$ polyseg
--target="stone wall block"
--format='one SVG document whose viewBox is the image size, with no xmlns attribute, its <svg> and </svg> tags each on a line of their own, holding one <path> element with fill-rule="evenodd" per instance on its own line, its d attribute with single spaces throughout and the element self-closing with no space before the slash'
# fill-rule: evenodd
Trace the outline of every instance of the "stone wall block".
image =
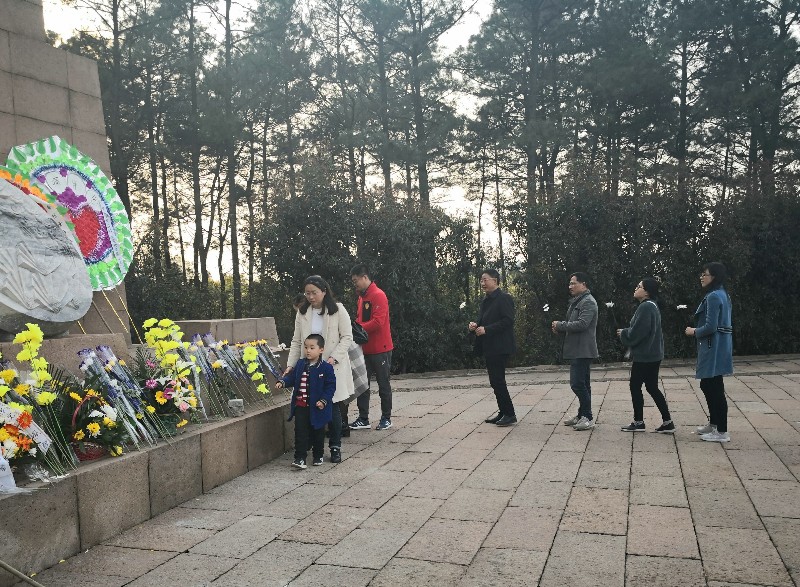
<svg viewBox="0 0 800 587">
<path fill-rule="evenodd" d="M 101 91 L 97 63 L 93 60 L 73 53 L 67 52 L 67 61 L 68 85 L 69 89 L 91 96 L 101 98 Z"/>
<path fill-rule="evenodd" d="M 257 321 L 257 338 L 267 340 L 268 344 L 273 347 L 277 347 L 279 343 L 275 319 L 274 317 L 261 317 L 256 319 Z M 287 345 L 292 341 L 285 341 Z"/>
<path fill-rule="evenodd" d="M 201 430 L 196 430 L 178 436 L 167 443 L 161 443 L 150 450 L 149 469 L 151 515 L 156 516 L 202 493 Z"/>
<path fill-rule="evenodd" d="M 110 160 L 108 152 L 108 140 L 104 131 L 99 133 L 82 130 L 76 128 L 72 130 L 72 139 L 70 142 L 83 153 L 91 158 L 113 183 L 113 178 L 111 172 Z M 109 292 L 109 298 L 113 294 L 115 305 L 119 303 L 119 299 L 115 292 Z M 122 287 L 124 296 L 124 287 L 121 283 L 118 288 Z M 119 323 L 115 317 L 114 322 Z"/>
<path fill-rule="evenodd" d="M 39 351 L 40 355 L 46 358 L 49 363 L 64 368 L 76 376 L 83 377 L 79 369 L 80 359 L 77 352 L 85 348 L 94 348 L 101 345 L 111 346 L 118 358 L 129 361 L 129 349 L 123 336 L 119 334 L 92 335 L 76 334 L 70 334 L 59 338 L 45 339 Z M 9 342 L 0 343 L 0 351 L 6 357 L 14 357 L 19 350 L 19 346 Z M 70 332 L 76 331 L 77 327 Z"/>
<path fill-rule="evenodd" d="M 243 418 L 232 422 L 228 420 L 211 426 L 202 431 L 201 440 L 203 487 L 203 492 L 207 492 L 214 488 L 247 472 L 247 424 Z"/>
<path fill-rule="evenodd" d="M 294 419 L 291 422 L 287 421 L 289 416 L 291 407 L 289 402 L 282 407 L 284 427 L 284 450 L 287 451 L 293 450 L 295 445 L 294 438 Z"/>
<path fill-rule="evenodd" d="M 0 525 L 3 529 L 4 538 L 0 542 L 0 559 L 27 574 L 52 566 L 62 559 L 80 552 L 77 494 L 77 479 L 75 475 L 71 475 L 33 493 L 0 495 Z M 18 580 L 0 569 L 0 587 L 6 587 L 17 584 Z"/>
<path fill-rule="evenodd" d="M 12 81 L 15 111 L 16 115 L 59 125 L 70 126 L 69 99 L 67 89 L 19 75 L 12 75 Z M 50 135 L 42 135 L 39 139 Z"/>
<path fill-rule="evenodd" d="M 248 470 L 252 470 L 282 455 L 285 450 L 284 445 L 284 412 L 280 406 L 271 406 L 258 413 L 251 416 L 246 420 L 247 426 L 247 442 Z"/>
<path fill-rule="evenodd" d="M 70 91 L 69 99 L 70 101 L 70 116 L 72 125 L 74 130 L 82 130 L 87 131 L 101 135 L 105 138 L 106 128 L 103 113 L 103 107 L 101 98 L 92 96 L 78 92 Z"/>
<path fill-rule="evenodd" d="M 14 109 L 13 95 L 12 78 L 11 74 L 5 71 L 0 70 L 0 112 L 4 112 L 13 115 Z M 5 143 L 6 141 L 0 137 L 0 139 Z"/>
<path fill-rule="evenodd" d="M 12 147 L 16 145 L 16 126 L 14 117 L 11 114 L 0 112 L 0 158 L 5 161 Z M 2 88 L 0 86 L 0 92 L 2 92 Z"/>
<path fill-rule="evenodd" d="M 123 281 L 114 290 L 98 291 L 94 292 L 93 303 L 86 315 L 81 320 L 81 325 L 86 333 L 95 333 L 99 334 L 116 333 L 122 334 L 127 342 L 131 343 L 130 321 L 120 297 L 126 298 L 125 290 Z M 92 154 L 84 150 L 84 146 L 73 143 L 80 150 L 86 154 L 92 156 Z M 141 325 L 137 326 L 141 334 Z"/>
<path fill-rule="evenodd" d="M 231 336 L 231 341 L 238 342 L 244 342 L 256 340 L 258 338 L 257 319 L 253 318 L 245 318 L 241 319 L 235 319 L 231 320 L 232 333 Z"/>
<path fill-rule="evenodd" d="M 45 42 L 46 38 L 42 6 L 42 2 L 21 0 L 0 0 L 0 24 L 0 28 L 15 33 Z"/>
<path fill-rule="evenodd" d="M 40 40 L 17 34 L 10 34 L 11 73 L 38 80 L 46 83 L 64 88 L 68 87 L 67 52 L 56 48 Z"/>
<path fill-rule="evenodd" d="M 20 116 L 16 116 L 16 144 L 19 145 L 37 141 L 44 138 L 56 135 L 69 142 L 72 142 L 72 131 L 70 127 L 60 125 L 36 119 Z"/>
<path fill-rule="evenodd" d="M 11 72 L 10 44 L 10 40 L 8 31 L 2 30 L 2 24 L 0 24 L 0 71 Z M 0 23 L 3 23 L 3 0 L 0 0 Z"/>
<path fill-rule="evenodd" d="M 150 518 L 150 503 L 148 455 L 146 451 L 139 452 L 135 451 L 110 460 L 99 461 L 79 470 L 77 477 L 81 549 L 85 549 L 102 542 Z"/>
</svg>

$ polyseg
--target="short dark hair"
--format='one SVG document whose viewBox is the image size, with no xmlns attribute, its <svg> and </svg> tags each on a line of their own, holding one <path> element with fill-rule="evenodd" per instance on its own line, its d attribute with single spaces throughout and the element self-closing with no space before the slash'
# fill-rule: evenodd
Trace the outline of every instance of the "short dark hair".
<svg viewBox="0 0 800 587">
<path fill-rule="evenodd" d="M 492 268 L 486 268 L 481 271 L 481 275 L 485 275 L 484 274 L 488 275 L 492 278 L 497 279 L 499 284 L 500 278 L 500 274 L 496 269 Z"/>
<path fill-rule="evenodd" d="M 352 267 L 350 271 L 350 276 L 365 276 L 371 279 L 371 275 L 369 267 L 366 263 L 358 263 Z"/>
<path fill-rule="evenodd" d="M 569 278 L 575 277 L 576 281 L 580 282 L 589 287 L 590 279 L 589 275 L 587 273 L 580 271 L 570 273 Z"/>
<path fill-rule="evenodd" d="M 710 275 L 714 278 L 706 288 L 710 290 L 715 290 L 723 287 L 727 277 L 727 270 L 724 264 L 720 262 L 712 262 L 705 264 L 700 271 L 708 271 Z"/>
<path fill-rule="evenodd" d="M 318 346 L 322 349 L 324 349 L 325 345 L 325 341 L 324 337 L 320 334 L 311 334 L 306 337 L 306 341 L 310 340 L 314 340 L 316 341 Z"/>
<path fill-rule="evenodd" d="M 335 314 L 338 310 L 337 302 L 333 293 L 327 281 L 319 275 L 311 275 L 306 278 L 303 283 L 304 287 L 310 284 L 315 286 L 324 292 L 322 313 L 326 312 L 331 315 Z M 304 294 L 304 301 L 298 310 L 304 316 L 310 306 L 310 303 Z"/>
<path fill-rule="evenodd" d="M 659 282 L 655 278 L 651 277 L 646 277 L 641 280 L 643 289 L 647 292 L 650 300 L 657 301 L 659 294 Z"/>
</svg>

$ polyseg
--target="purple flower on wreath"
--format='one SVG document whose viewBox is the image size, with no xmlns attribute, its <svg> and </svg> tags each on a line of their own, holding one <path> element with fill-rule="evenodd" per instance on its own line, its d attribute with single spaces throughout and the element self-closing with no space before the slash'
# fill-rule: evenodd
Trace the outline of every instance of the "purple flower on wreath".
<svg viewBox="0 0 800 587">
<path fill-rule="evenodd" d="M 75 211 L 79 209 L 82 204 L 88 203 L 87 199 L 83 195 L 78 195 L 68 186 L 61 194 L 57 194 L 58 201 L 70 210 Z"/>
<path fill-rule="evenodd" d="M 145 385 L 148 389 L 152 389 L 156 388 L 158 384 L 156 380 L 152 379 L 148 379 L 145 383 Z"/>
</svg>

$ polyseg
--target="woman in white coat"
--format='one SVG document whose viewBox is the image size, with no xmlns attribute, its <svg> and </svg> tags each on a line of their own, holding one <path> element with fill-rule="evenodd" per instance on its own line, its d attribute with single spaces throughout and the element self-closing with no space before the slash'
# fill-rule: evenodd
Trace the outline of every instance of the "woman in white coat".
<svg viewBox="0 0 800 587">
<path fill-rule="evenodd" d="M 342 424 L 339 414 L 340 407 L 339 403 L 349 398 L 354 392 L 354 387 L 349 356 L 349 348 L 353 340 L 351 320 L 348 313 L 342 304 L 337 302 L 327 282 L 320 275 L 311 275 L 304 280 L 304 292 L 305 300 L 300 306 L 296 315 L 295 325 L 285 375 L 292 371 L 293 367 L 300 358 L 303 341 L 311 334 L 321 334 L 326 341 L 322 358 L 333 365 L 336 379 L 336 391 L 334 397 L 334 417 L 331 423 L 329 445 L 332 463 L 341 462 L 341 446 Z"/>
</svg>

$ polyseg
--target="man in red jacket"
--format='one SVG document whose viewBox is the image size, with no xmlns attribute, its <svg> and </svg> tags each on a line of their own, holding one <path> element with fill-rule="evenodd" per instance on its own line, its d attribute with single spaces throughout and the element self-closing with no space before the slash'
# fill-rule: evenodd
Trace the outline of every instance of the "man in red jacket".
<svg viewBox="0 0 800 587">
<path fill-rule="evenodd" d="M 351 279 L 359 295 L 356 322 L 364 328 L 368 335 L 368 342 L 362 345 L 367 371 L 370 378 L 374 375 L 378 385 L 382 415 L 376 430 L 384 430 L 391 427 L 392 395 L 390 381 L 391 360 L 393 344 L 390 328 L 389 307 L 386 295 L 371 279 L 367 264 L 357 264 L 351 270 Z M 357 398 L 359 417 L 349 425 L 352 430 L 370 428 L 369 417 L 369 389 Z"/>
</svg>

